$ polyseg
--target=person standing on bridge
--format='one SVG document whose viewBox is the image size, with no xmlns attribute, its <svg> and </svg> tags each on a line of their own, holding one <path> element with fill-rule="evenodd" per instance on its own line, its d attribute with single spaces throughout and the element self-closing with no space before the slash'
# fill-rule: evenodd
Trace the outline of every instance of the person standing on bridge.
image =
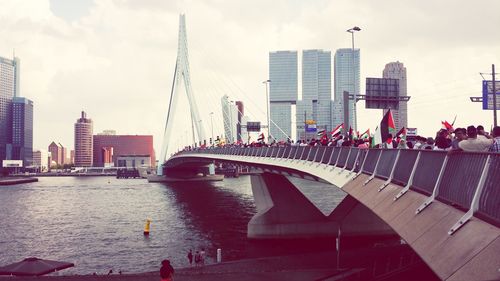
<svg viewBox="0 0 500 281">
<path fill-rule="evenodd" d="M 488 151 L 488 150 L 493 143 L 493 139 L 491 139 L 484 137 L 478 137 L 477 133 L 477 129 L 473 126 L 469 126 L 468 128 L 467 126 L 467 139 L 462 141 L 458 144 L 459 148 L 460 148 L 465 151 L 477 151 L 479 152 L 484 151 Z"/>
<path fill-rule="evenodd" d="M 489 150 L 489 152 L 495 152 L 500 153 L 500 126 L 497 126 L 493 128 L 492 134 L 494 142 L 493 143 L 490 147 Z"/>
</svg>

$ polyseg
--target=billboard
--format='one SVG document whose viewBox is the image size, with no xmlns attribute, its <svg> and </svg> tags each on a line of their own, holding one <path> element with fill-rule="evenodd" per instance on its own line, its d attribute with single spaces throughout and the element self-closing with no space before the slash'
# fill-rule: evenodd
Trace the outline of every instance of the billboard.
<svg viewBox="0 0 500 281">
<path fill-rule="evenodd" d="M 3 160 L 2 163 L 2 167 L 7 168 L 14 168 L 23 167 L 23 160 Z"/>
<path fill-rule="evenodd" d="M 317 131 L 317 127 L 316 124 L 307 124 L 306 122 L 305 127 L 306 125 L 305 129 L 306 127 L 305 131 L 308 132 L 315 132 Z"/>
<path fill-rule="evenodd" d="M 385 78 L 366 78 L 366 108 L 379 109 L 399 109 L 399 79 Z"/>
<path fill-rule="evenodd" d="M 247 122 L 246 129 L 247 127 L 247 132 L 260 132 L 261 126 L 260 122 Z"/>
<path fill-rule="evenodd" d="M 409 128 L 405 129 L 407 130 L 407 136 L 417 136 L 418 134 L 417 128 Z"/>
<path fill-rule="evenodd" d="M 483 81 L 482 87 L 483 99 L 483 109 L 486 110 L 492 110 L 493 108 L 493 85 L 492 81 Z M 496 82 L 495 85 L 497 97 L 496 96 L 496 101 L 497 103 L 496 108 L 499 109 L 500 107 L 500 82 Z"/>
</svg>

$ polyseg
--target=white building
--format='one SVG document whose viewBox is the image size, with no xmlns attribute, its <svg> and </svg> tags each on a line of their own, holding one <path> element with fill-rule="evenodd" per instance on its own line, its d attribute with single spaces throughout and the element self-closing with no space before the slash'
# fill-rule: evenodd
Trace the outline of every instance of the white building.
<svg viewBox="0 0 500 281">
<path fill-rule="evenodd" d="M 292 135 L 292 118 L 296 118 L 292 114 L 292 105 L 296 104 L 298 96 L 298 60 L 297 51 L 278 51 L 269 53 L 269 78 L 271 81 L 269 85 L 269 108 L 270 114 L 270 133 L 273 138 L 277 140 L 285 140 Z"/>
<path fill-rule="evenodd" d="M 399 96 L 407 96 L 407 78 L 406 69 L 401 61 L 387 63 L 383 71 L 383 78 L 399 79 Z M 408 128 L 408 119 L 407 102 L 403 101 L 399 101 L 399 110 L 390 109 L 393 115 L 395 125 L 397 131 L 404 127 Z M 387 111 L 384 109 L 383 112 L 384 116 Z"/>
<path fill-rule="evenodd" d="M 221 103 L 223 116 L 224 133 L 225 135 L 226 143 L 233 143 L 237 141 L 237 136 L 238 114 L 238 109 L 235 103 L 229 99 L 228 95 L 224 95 L 221 99 Z"/>
<path fill-rule="evenodd" d="M 354 100 L 349 100 L 349 120 L 344 120 L 343 92 L 346 91 L 350 94 L 360 94 L 360 49 L 354 49 L 354 54 L 352 48 L 343 48 L 336 51 L 334 58 L 334 102 L 335 106 L 333 114 L 333 118 L 332 122 L 335 126 L 343 122 L 347 130 L 351 126 L 357 129 L 357 125 L 353 119 L 354 107 L 353 108 Z M 340 113 L 334 112 L 340 109 Z M 336 119 L 340 117 L 340 120 Z"/>
<path fill-rule="evenodd" d="M 48 171 L 49 164 L 48 160 L 49 161 L 48 151 L 40 149 L 41 150 L 34 150 L 33 153 L 33 167 L 37 169 L 41 172 Z"/>
</svg>

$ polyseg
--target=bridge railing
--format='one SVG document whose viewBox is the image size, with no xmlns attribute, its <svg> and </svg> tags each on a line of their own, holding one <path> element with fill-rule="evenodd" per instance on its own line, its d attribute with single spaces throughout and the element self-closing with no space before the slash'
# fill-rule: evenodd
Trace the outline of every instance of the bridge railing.
<svg viewBox="0 0 500 281">
<path fill-rule="evenodd" d="M 462 219 L 466 221 L 473 215 L 500 227 L 500 153 L 490 153 L 452 152 L 423 150 L 373 149 L 360 149 L 352 147 L 334 147 L 286 146 L 288 147 L 243 148 L 239 147 L 196 150 L 188 153 L 202 153 L 232 155 L 246 157 L 272 158 L 284 161 L 306 161 L 335 167 L 355 172 L 359 172 L 386 180 L 405 188 L 395 199 L 399 198 L 409 189 L 428 196 L 428 200 L 416 211 L 421 213 L 434 199 L 467 212 L 470 217 Z"/>
</svg>

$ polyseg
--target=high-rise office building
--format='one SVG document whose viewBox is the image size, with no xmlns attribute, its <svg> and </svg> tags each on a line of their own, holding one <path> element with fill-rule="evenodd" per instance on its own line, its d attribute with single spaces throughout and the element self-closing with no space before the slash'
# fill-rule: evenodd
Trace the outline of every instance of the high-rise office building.
<svg viewBox="0 0 500 281">
<path fill-rule="evenodd" d="M 407 77 L 406 68 L 400 61 L 387 63 L 383 71 L 383 78 L 388 78 L 399 79 L 399 97 L 407 96 Z M 399 130 L 404 127 L 407 128 L 408 126 L 408 122 L 407 101 L 399 101 L 399 110 L 391 109 L 393 116 L 395 125 L 397 130 Z M 383 109 L 383 114 L 385 114 L 387 110 Z"/>
<path fill-rule="evenodd" d="M 273 138 L 277 140 L 286 140 L 292 135 L 292 105 L 296 104 L 298 96 L 298 59 L 296 51 L 278 51 L 269 53 L 269 79 L 271 80 L 269 90 L 270 124 L 270 133 Z"/>
<path fill-rule="evenodd" d="M 63 165 L 63 157 L 62 146 L 61 147 L 60 143 L 56 143 L 53 141 L 48 147 L 48 152 L 51 158 L 51 161 L 55 162 L 56 165 Z"/>
<path fill-rule="evenodd" d="M 11 105 L 13 98 L 19 95 L 20 83 L 20 61 L 16 57 L 12 60 L 0 57 L 0 161 L 7 159 L 7 145 L 11 144 L 12 136 L 12 105 Z"/>
<path fill-rule="evenodd" d="M 236 104 L 232 101 L 230 101 L 228 96 L 224 95 L 221 99 L 221 103 L 223 116 L 224 130 L 225 138 L 227 143 L 233 143 L 237 141 L 237 135 L 239 119 L 238 116 L 238 108 Z"/>
<path fill-rule="evenodd" d="M 334 103 L 335 105 L 333 109 L 337 111 L 341 109 L 340 113 L 333 111 L 333 122 L 334 126 L 343 123 L 348 130 L 349 126 L 357 129 L 357 124 L 355 124 L 353 119 L 354 107 L 353 108 L 354 100 L 349 100 L 348 104 L 349 120 L 344 120 L 344 99 L 343 94 L 345 90 L 351 94 L 360 94 L 360 51 L 358 48 L 353 50 L 349 48 L 343 48 L 336 51 L 334 58 Z"/>
<path fill-rule="evenodd" d="M 242 123 L 244 115 L 244 105 L 242 101 L 236 101 L 235 103 L 237 110 L 238 119 L 236 131 L 236 138 L 239 142 L 243 141 L 242 136 Z"/>
<path fill-rule="evenodd" d="M 304 50 L 302 57 L 302 100 L 297 101 L 296 113 L 297 131 L 297 139 L 304 139 L 315 138 L 317 135 L 315 131 L 306 133 L 305 128 L 306 119 L 315 123 L 317 129 L 321 129 L 330 130 L 332 126 L 331 107 L 332 100 L 331 91 L 331 52 L 320 50 Z"/>
<path fill-rule="evenodd" d="M 11 105 L 11 111 L 12 115 L 11 120 L 10 134 L 11 138 L 10 144 L 8 145 L 9 149 L 7 151 L 8 158 L 14 160 L 23 160 L 23 167 L 31 167 L 33 163 L 33 102 L 26 98 L 17 96 L 13 98 Z"/>
<path fill-rule="evenodd" d="M 93 162 L 93 124 L 91 119 L 87 118 L 86 114 L 83 110 L 81 113 L 81 118 L 79 118 L 75 124 L 75 157 L 74 162 L 75 166 L 80 167 L 88 167 L 92 166 Z"/>
</svg>

